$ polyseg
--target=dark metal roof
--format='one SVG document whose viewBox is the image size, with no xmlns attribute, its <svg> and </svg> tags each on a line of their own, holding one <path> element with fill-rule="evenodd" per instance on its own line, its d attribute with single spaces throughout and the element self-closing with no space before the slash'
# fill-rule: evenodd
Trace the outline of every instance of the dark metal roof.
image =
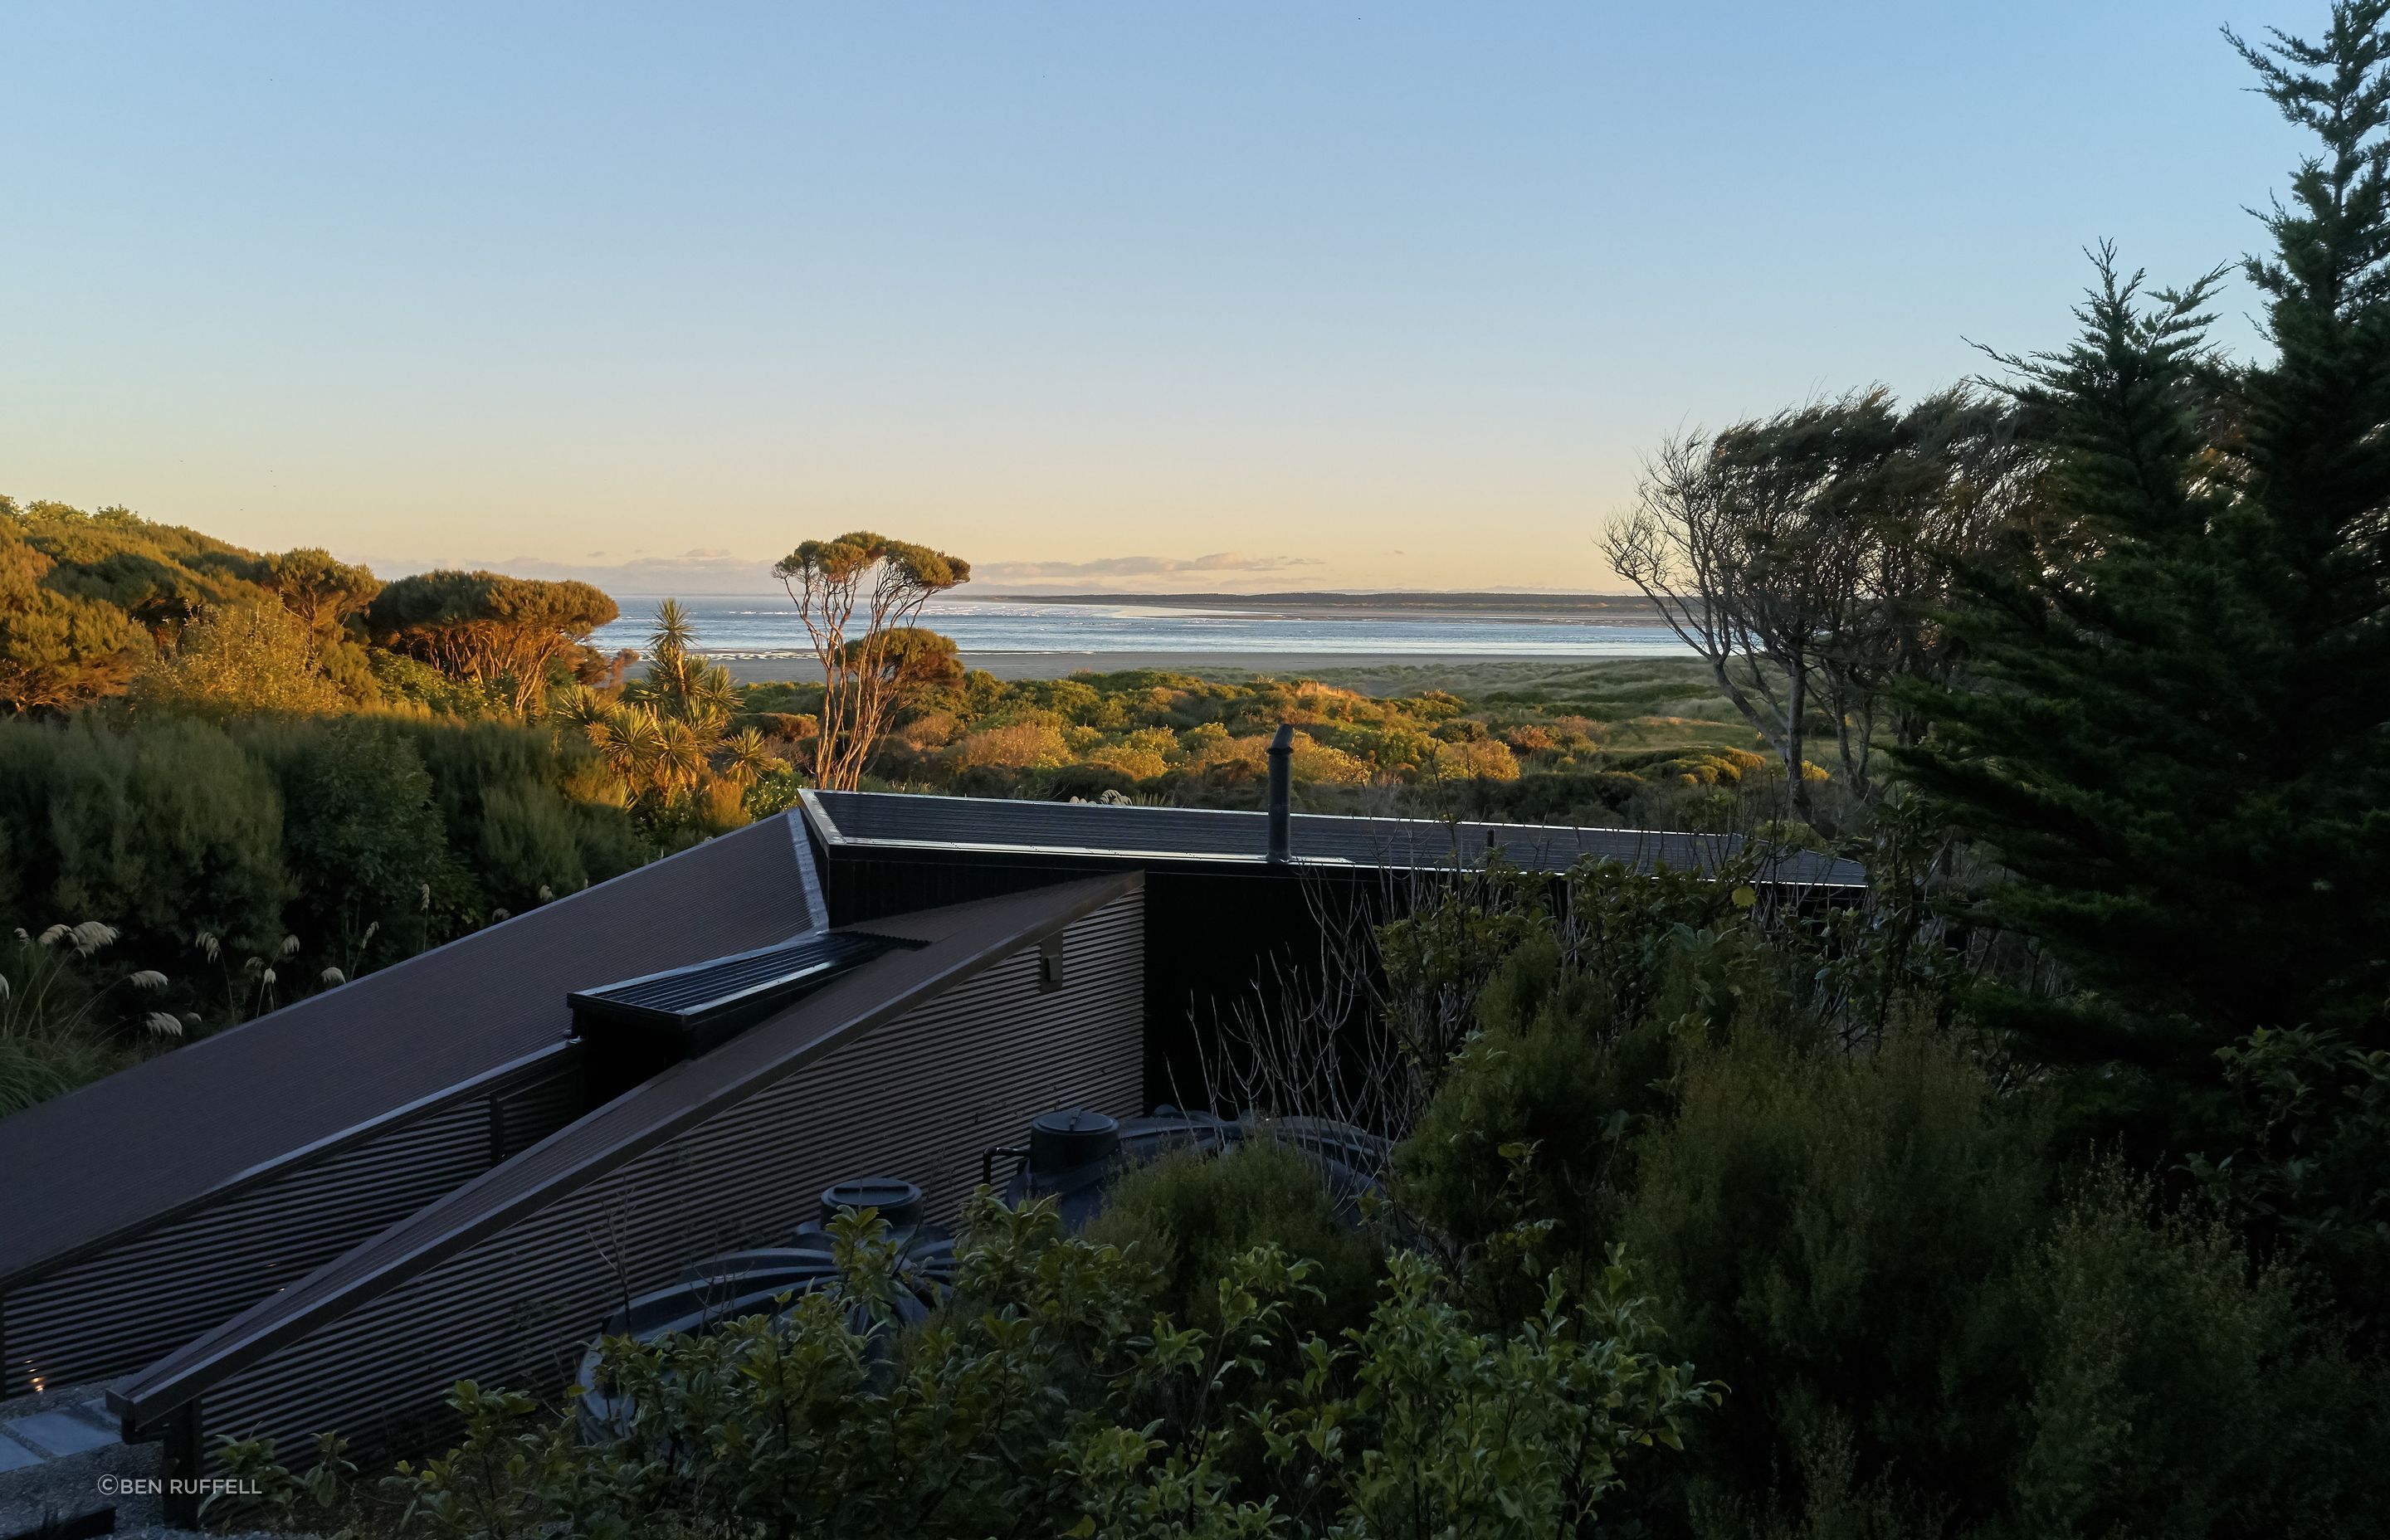
<svg viewBox="0 0 2390 1540">
<path fill-rule="evenodd" d="M 866 792 L 804 792 L 803 801 L 812 827 L 833 855 L 842 847 L 977 852 L 1133 862 L 1266 866 L 1267 816 L 1265 813 Z M 1587 856 L 1676 869 L 1712 869 L 1741 849 L 1738 836 L 1573 827 L 1299 815 L 1291 819 L 1291 853 L 1297 866 L 1406 869 L 1476 866 L 1497 846 L 1514 866 L 1536 870 L 1565 870 Z M 1796 885 L 1860 886 L 1865 879 L 1857 864 L 1811 853 L 1793 853 L 1770 867 L 1770 880 Z"/>
<path fill-rule="evenodd" d="M 285 1155 L 550 1046 L 570 1029 L 567 992 L 784 940 L 816 922 L 805 902 L 811 855 L 792 819 L 772 818 L 559 900 L 0 1121 L 0 1282 L 108 1240 Z"/>
<path fill-rule="evenodd" d="M 457 1189 L 110 1390 L 110 1404 L 139 1426 L 204 1392 L 208 1386 L 513 1224 L 793 1072 L 832 1045 L 849 1043 L 1143 885 L 1142 873 L 1128 872 L 873 922 L 874 932 L 916 944 L 881 954 L 705 1056 L 687 1059 L 600 1107 L 536 1146 Z"/>
</svg>

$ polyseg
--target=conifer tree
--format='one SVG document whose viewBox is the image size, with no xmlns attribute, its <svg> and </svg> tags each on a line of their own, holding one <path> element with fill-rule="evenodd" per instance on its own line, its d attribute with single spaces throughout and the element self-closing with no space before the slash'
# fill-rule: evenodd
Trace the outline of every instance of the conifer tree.
<svg viewBox="0 0 2390 1540">
<path fill-rule="evenodd" d="M 2263 298 L 2271 358 L 2236 366 L 2215 356 L 2207 326 L 2223 269 L 2181 290 L 2150 290 L 2103 247 L 2077 341 L 2061 353 L 2002 358 L 2049 465 L 2042 505 L 1999 575 L 1978 566 L 1958 629 L 1972 654 L 1966 684 L 1923 699 L 1935 729 L 1905 766 L 1958 834 L 1978 844 L 2004 873 L 1981 900 L 1980 918 L 2038 941 L 2077 988 L 2060 1005 L 2009 994 L 1993 1003 L 2027 1046 L 2047 1058 L 2130 1072 L 2092 1077 L 2169 1143 L 2197 1137 L 2221 1070 L 2216 1050 L 2256 1027 L 2321 1025 L 2382 1035 L 2390 934 L 2390 597 L 2384 518 L 2390 493 L 2390 0 L 2341 0 L 2322 42 L 2229 40 L 2257 71 L 2260 90 L 2319 143 L 2264 221 L 2273 250 L 2242 266 Z"/>
</svg>

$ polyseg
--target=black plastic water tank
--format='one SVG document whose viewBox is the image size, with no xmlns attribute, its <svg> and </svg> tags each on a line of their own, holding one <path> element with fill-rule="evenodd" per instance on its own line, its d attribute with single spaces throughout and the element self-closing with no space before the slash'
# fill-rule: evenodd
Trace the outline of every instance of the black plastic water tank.
<svg viewBox="0 0 2390 1540">
<path fill-rule="evenodd" d="M 893 1303 L 898 1325 L 921 1321 L 953 1281 L 956 1268 L 955 1237 L 943 1227 L 924 1223 L 921 1189 L 902 1178 L 867 1177 L 833 1184 L 821 1196 L 821 1218 L 800 1226 L 783 1246 L 732 1251 L 694 1264 L 675 1283 L 636 1297 L 608 1317 L 580 1364 L 577 1416 L 584 1436 L 595 1440 L 628 1436 L 636 1408 L 605 1381 L 602 1340 L 624 1335 L 649 1344 L 672 1333 L 699 1334 L 747 1316 L 780 1314 L 789 1301 L 837 1285 L 843 1277 L 827 1225 L 842 1209 L 877 1209 L 888 1226 L 887 1239 L 894 1249 L 898 1292 Z M 872 1332 L 879 1324 L 859 1302 L 848 1309 L 848 1328 L 859 1333 Z"/>
<path fill-rule="evenodd" d="M 1235 1126 L 1205 1114 L 1184 1113 L 1164 1106 L 1150 1116 L 1120 1120 L 1079 1110 L 1059 1110 L 1034 1119 L 1022 1161 L 1001 1191 L 1007 1203 L 1014 1205 L 1051 1196 L 1066 1230 L 1077 1231 L 1101 1210 L 1110 1186 L 1123 1169 L 1149 1161 L 1174 1149 L 1216 1150 L 1235 1136 Z"/>
</svg>

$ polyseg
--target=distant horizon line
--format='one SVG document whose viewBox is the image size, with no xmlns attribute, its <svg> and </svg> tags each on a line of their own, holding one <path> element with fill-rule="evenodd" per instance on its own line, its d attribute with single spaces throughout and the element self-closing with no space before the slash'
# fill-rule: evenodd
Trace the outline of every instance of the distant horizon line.
<svg viewBox="0 0 2390 1540">
<path fill-rule="evenodd" d="M 967 602 L 1107 602 L 1219 600 L 1245 602 L 1354 599 L 1524 600 L 1648 602 L 1645 596 L 1634 590 L 1595 590 L 1526 587 L 1447 589 L 1354 587 L 1291 590 L 1046 590 L 1019 588 L 987 592 L 943 591 L 935 597 Z M 786 597 L 777 590 L 683 589 L 672 590 L 624 590 L 615 597 L 626 598 Z"/>
</svg>

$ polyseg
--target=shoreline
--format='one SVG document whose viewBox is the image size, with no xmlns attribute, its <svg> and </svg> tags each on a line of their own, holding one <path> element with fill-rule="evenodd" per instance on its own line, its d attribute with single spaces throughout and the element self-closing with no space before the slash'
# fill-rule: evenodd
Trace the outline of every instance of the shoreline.
<svg viewBox="0 0 2390 1540">
<path fill-rule="evenodd" d="M 1092 652 L 964 651 L 958 655 L 964 667 L 1009 680 L 1065 678 L 1074 674 L 1152 670 L 1201 674 L 1272 675 L 1280 677 L 1356 670 L 1484 668 L 1488 665 L 1514 664 L 1543 668 L 1675 661 L 1679 653 L 1553 654 L 1378 651 L 1339 652 L 1189 651 L 1159 649 Z M 810 653 L 706 653 L 707 661 L 723 663 L 739 685 L 818 678 L 819 666 Z"/>
</svg>

